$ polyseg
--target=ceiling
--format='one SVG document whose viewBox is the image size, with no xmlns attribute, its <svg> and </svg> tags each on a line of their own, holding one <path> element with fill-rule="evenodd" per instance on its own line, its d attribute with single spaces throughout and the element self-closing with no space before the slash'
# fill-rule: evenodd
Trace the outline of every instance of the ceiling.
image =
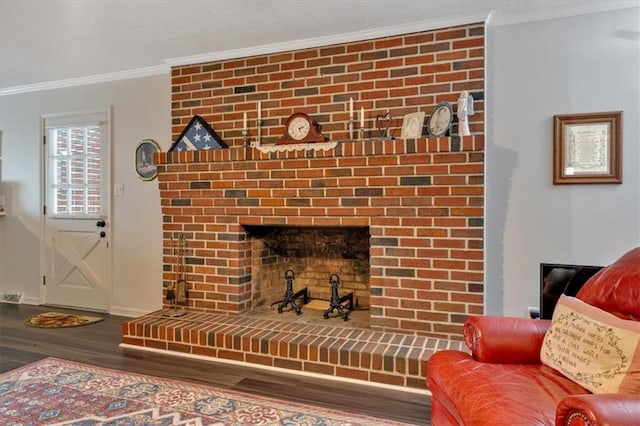
<svg viewBox="0 0 640 426">
<path fill-rule="evenodd" d="M 390 34 L 400 29 L 416 31 L 485 20 L 534 20 L 550 16 L 564 16 L 640 5 L 640 0 L 619 1 L 559 0 L 324 0 L 23 0 L 0 0 L 0 94 L 9 92 L 13 89 L 102 75 L 125 73 L 135 70 L 151 73 L 165 72 L 174 65 L 284 50 L 288 47 L 315 46 Z"/>
</svg>

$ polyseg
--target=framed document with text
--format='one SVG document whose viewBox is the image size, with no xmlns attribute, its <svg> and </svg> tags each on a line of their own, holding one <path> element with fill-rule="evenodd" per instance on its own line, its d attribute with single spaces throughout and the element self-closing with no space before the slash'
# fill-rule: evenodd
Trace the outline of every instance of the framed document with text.
<svg viewBox="0 0 640 426">
<path fill-rule="evenodd" d="M 554 119 L 553 184 L 583 184 L 622 183 L 622 111 L 578 114 L 555 115 Z"/>
</svg>

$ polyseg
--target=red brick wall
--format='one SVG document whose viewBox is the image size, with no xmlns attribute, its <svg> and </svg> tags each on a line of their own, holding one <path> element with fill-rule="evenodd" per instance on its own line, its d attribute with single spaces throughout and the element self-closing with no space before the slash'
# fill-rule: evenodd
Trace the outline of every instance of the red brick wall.
<svg viewBox="0 0 640 426">
<path fill-rule="evenodd" d="M 294 112 L 307 112 L 322 126 L 322 132 L 332 140 L 348 139 L 348 99 L 353 98 L 355 111 L 365 110 L 367 137 L 378 137 L 374 118 L 389 111 L 393 117 L 393 135 L 399 137 L 403 114 L 422 111 L 429 115 L 437 103 L 445 101 L 455 104 L 462 89 L 474 94 L 476 114 L 470 117 L 471 132 L 483 132 L 484 44 L 484 28 L 482 24 L 465 26 L 304 50 L 177 67 L 172 70 L 172 127 L 174 139 L 180 134 L 194 114 L 202 116 L 229 146 L 242 144 L 243 113 L 247 112 L 251 137 L 256 135 L 257 102 L 261 101 L 263 122 L 262 143 L 274 142 L 283 132 L 286 119 Z"/>
<path fill-rule="evenodd" d="M 376 329 L 460 339 L 464 317 L 483 312 L 483 254 L 484 152 L 483 121 L 484 49 L 483 26 L 479 24 L 388 38 L 175 68 L 173 73 L 173 137 L 178 136 L 194 114 L 204 117 L 231 148 L 202 152 L 160 153 L 157 157 L 163 217 L 165 287 L 172 282 L 170 239 L 172 233 L 185 232 L 192 248 L 188 257 L 189 307 L 205 311 L 239 313 L 251 308 L 251 249 L 243 225 L 369 226 L 371 235 L 370 283 L 371 327 Z M 375 126 L 372 118 L 389 110 L 395 118 L 416 110 L 429 114 L 437 103 L 447 100 L 454 105 L 462 89 L 474 93 L 476 114 L 470 118 L 472 136 L 386 141 L 375 140 L 347 141 L 348 99 L 353 96 L 356 110 L 365 107 L 368 130 Z M 330 139 L 342 141 L 333 150 L 265 153 L 241 147 L 242 112 L 249 112 L 252 140 L 255 136 L 256 101 L 262 101 L 264 126 L 262 144 L 274 142 L 284 130 L 284 124 L 290 113 L 302 111 L 312 114 Z M 400 118 L 394 122 L 395 134 L 399 135 Z"/>
</svg>

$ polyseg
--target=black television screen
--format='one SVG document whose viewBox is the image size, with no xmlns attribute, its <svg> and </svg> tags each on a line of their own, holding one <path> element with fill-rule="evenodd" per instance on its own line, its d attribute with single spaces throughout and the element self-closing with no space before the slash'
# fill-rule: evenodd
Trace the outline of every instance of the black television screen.
<svg viewBox="0 0 640 426">
<path fill-rule="evenodd" d="M 571 296 L 575 296 L 588 279 L 605 267 L 601 266 L 575 265 L 560 264 L 540 263 L 540 318 L 545 319 L 551 319 L 556 304 L 561 294 Z"/>
</svg>

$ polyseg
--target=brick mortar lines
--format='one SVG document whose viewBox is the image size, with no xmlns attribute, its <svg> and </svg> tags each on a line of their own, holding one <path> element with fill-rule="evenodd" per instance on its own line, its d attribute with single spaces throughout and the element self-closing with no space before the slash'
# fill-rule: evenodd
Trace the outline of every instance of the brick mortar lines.
<svg viewBox="0 0 640 426">
<path fill-rule="evenodd" d="M 455 102 L 460 90 L 477 90 L 476 114 L 472 119 L 471 125 L 482 123 L 484 106 L 482 82 L 484 78 L 482 66 L 483 48 L 483 24 L 475 24 L 455 28 L 438 30 L 371 41 L 366 43 L 358 42 L 327 48 L 310 49 L 300 52 L 289 52 L 294 56 L 314 55 L 318 56 L 320 51 L 330 54 L 334 52 L 346 52 L 360 48 L 370 50 L 371 62 L 358 65 L 371 68 L 371 79 L 367 81 L 350 81 L 350 79 L 361 80 L 367 71 L 361 69 L 357 71 L 353 68 L 357 64 L 350 64 L 345 61 L 339 65 L 344 67 L 333 71 L 344 69 L 344 73 L 334 74 L 326 77 L 307 77 L 315 80 L 319 96 L 323 86 L 333 90 L 325 100 L 317 98 L 297 83 L 290 80 L 280 80 L 274 83 L 269 81 L 273 75 L 257 75 L 246 77 L 248 70 L 242 70 L 240 75 L 226 77 L 220 75 L 220 85 L 232 93 L 239 87 L 244 91 L 251 88 L 241 88 L 239 84 L 248 84 L 249 80 L 243 80 L 239 77 L 251 79 L 251 84 L 256 84 L 256 91 L 252 93 L 241 93 L 231 94 L 225 101 L 221 92 L 216 92 L 214 87 L 209 93 L 201 92 L 196 95 L 216 97 L 225 104 L 226 111 L 221 110 L 214 114 L 217 107 L 212 105 L 208 111 L 212 114 L 204 118 L 215 122 L 220 119 L 231 120 L 221 126 L 237 127 L 243 111 L 251 112 L 255 107 L 255 103 L 262 97 L 264 110 L 263 118 L 270 120 L 270 131 L 264 134 L 278 135 L 288 113 L 310 101 L 316 108 L 309 107 L 309 112 L 321 113 L 324 121 L 337 121 L 326 128 L 329 134 L 340 140 L 341 128 L 346 118 L 345 104 L 352 95 L 355 102 L 360 102 L 369 91 L 363 88 L 373 86 L 373 91 L 389 95 L 393 93 L 398 97 L 391 102 L 402 107 L 390 107 L 396 117 L 405 112 L 402 108 L 411 103 L 417 87 L 418 96 L 426 97 L 411 109 L 429 109 L 430 102 L 448 101 Z M 266 173 L 264 180 L 255 179 L 247 184 L 259 187 L 261 182 L 270 183 L 275 176 L 270 170 L 274 168 L 291 167 L 287 170 L 298 174 L 297 167 L 286 161 L 305 163 L 308 172 L 315 170 L 313 162 L 329 162 L 334 163 L 349 171 L 350 175 L 374 173 L 348 163 L 351 161 L 359 161 L 363 159 L 367 167 L 382 167 L 382 172 L 386 172 L 386 156 L 394 156 L 394 166 L 403 167 L 407 161 L 413 168 L 424 167 L 431 168 L 440 167 L 446 156 L 463 155 L 463 162 L 457 164 L 462 169 L 454 175 L 450 175 L 452 165 L 447 165 L 446 172 L 440 175 L 424 169 L 420 172 L 420 176 L 427 175 L 433 177 L 427 196 L 432 197 L 436 206 L 411 206 L 415 209 L 423 209 L 423 214 L 433 215 L 437 213 L 436 209 L 443 209 L 444 216 L 433 216 L 429 225 L 414 224 L 414 226 L 435 226 L 445 230 L 446 235 L 429 237 L 430 246 L 437 242 L 449 247 L 453 241 L 461 241 L 463 249 L 481 251 L 481 246 L 471 234 L 459 234 L 457 240 L 452 232 L 459 227 L 474 226 L 467 222 L 476 216 L 481 217 L 483 213 L 479 202 L 483 197 L 481 193 L 474 196 L 469 194 L 452 196 L 455 185 L 474 184 L 478 188 L 484 188 L 482 172 L 464 171 L 464 167 L 483 166 L 483 157 L 484 141 L 480 126 L 471 130 L 475 134 L 470 137 L 463 137 L 419 139 L 415 141 L 370 141 L 346 143 L 342 142 L 331 152 L 306 152 L 267 154 L 260 153 L 256 150 L 235 149 L 232 142 L 230 149 L 212 152 L 159 154 L 160 159 L 159 172 L 165 167 L 169 169 L 175 168 L 174 175 L 165 175 L 166 180 L 159 179 L 161 188 L 165 187 L 177 191 L 184 190 L 181 196 L 186 196 L 194 193 L 169 184 L 169 179 L 178 179 L 183 166 L 175 167 L 180 163 L 191 161 L 196 157 L 198 162 L 188 166 L 188 170 L 204 174 L 203 167 L 213 173 L 221 173 L 219 178 L 204 178 L 205 180 L 214 181 L 222 188 L 235 186 L 236 176 L 224 171 L 238 171 L 249 169 Z M 251 224 L 275 224 L 288 221 L 292 224 L 323 225 L 342 225 L 354 220 L 345 216 L 333 216 L 328 219 L 321 216 L 327 213 L 326 206 L 321 212 L 309 210 L 300 206 L 285 208 L 266 204 L 261 211 L 250 210 L 258 207 L 246 205 L 232 208 L 229 213 L 239 215 L 244 211 L 248 214 L 253 211 L 260 216 L 268 215 L 267 220 L 257 222 L 250 220 Z M 237 69 L 227 65 L 238 67 L 245 67 L 250 64 L 260 68 L 259 61 L 265 61 L 265 66 L 280 72 L 287 61 L 287 54 L 274 54 L 223 62 L 215 64 L 202 64 L 185 68 L 196 79 L 203 80 L 209 77 L 200 75 L 204 72 L 217 72 L 216 68 L 223 71 Z M 216 220 L 216 216 L 225 211 L 225 206 L 205 206 L 200 210 L 189 210 L 185 207 L 176 214 L 165 209 L 167 202 L 163 200 L 163 213 L 168 218 L 173 215 L 185 213 L 176 220 L 194 223 L 164 223 L 164 233 L 173 232 L 188 231 L 202 223 L 197 219 L 200 211 Z M 386 76 L 390 76 L 392 72 L 398 73 L 398 69 L 413 68 L 419 70 L 416 76 L 399 75 L 395 78 L 375 79 L 376 66 L 394 64 L 402 63 L 405 67 L 395 68 L 395 71 L 383 70 Z M 469 280 L 481 287 L 482 278 L 472 276 L 483 271 L 475 271 L 471 262 L 466 261 L 465 266 L 457 278 L 454 273 L 446 280 Z M 336 186 L 344 186 L 349 179 L 364 179 L 364 184 L 353 183 L 353 187 L 374 185 L 376 177 L 370 176 L 354 176 L 348 177 L 328 176 L 323 172 L 322 179 L 336 179 Z M 197 108 L 189 107 L 178 111 L 179 116 L 174 114 L 174 127 L 189 118 L 189 114 L 198 112 Z M 307 184 L 303 182 L 290 189 L 292 196 L 302 197 L 305 191 L 317 190 L 317 188 L 306 188 Z M 279 90 L 277 99 L 267 100 L 274 93 L 266 88 L 261 93 L 257 88 L 261 80 Z M 426 333 L 437 331 L 438 326 L 433 319 L 424 319 L 418 320 L 411 318 L 415 323 L 425 321 L 433 325 L 426 329 Z M 362 199 L 358 199 L 360 205 L 366 197 L 368 206 L 372 204 L 372 200 L 385 200 L 385 194 L 378 198 L 361 193 Z M 217 274 L 217 269 L 201 269 L 198 273 L 208 282 L 212 276 L 207 273 Z M 475 310 L 479 306 L 467 300 L 454 302 L 464 305 L 463 309 L 469 311 Z M 459 314 L 445 311 L 442 325 L 447 326 L 453 321 L 451 317 Z M 438 188 L 448 188 L 449 193 L 445 196 L 452 200 L 443 199 L 441 194 L 437 195 L 431 191 Z M 273 195 L 273 187 L 258 188 L 266 192 L 256 198 L 261 199 Z M 393 211 L 381 209 L 380 214 L 394 214 L 399 220 L 403 218 L 401 210 Z M 374 97 L 365 101 L 377 108 L 382 105 L 377 102 L 386 102 L 390 99 L 379 100 Z M 409 42 L 421 53 L 414 55 L 406 55 L 412 50 L 406 50 Z M 209 303 L 216 307 L 231 306 L 231 303 L 215 301 Z M 451 307 L 456 293 L 448 293 L 446 302 Z M 430 277 L 428 273 L 424 278 L 432 284 L 444 278 Z M 210 194 L 203 191 L 196 195 L 198 200 L 205 200 Z M 290 89 L 291 99 L 282 98 L 283 89 Z M 343 209 L 345 213 L 349 211 L 355 212 L 363 206 L 352 205 L 351 210 Z M 388 62 L 376 62 L 375 55 L 383 55 L 388 58 L 380 60 Z M 380 279 L 389 283 L 384 267 Z M 306 214 L 304 218 L 296 220 L 291 219 L 292 215 Z M 422 59 L 428 60 L 428 55 L 433 55 L 433 62 L 419 63 Z M 329 98 L 331 103 L 330 107 L 315 105 L 325 102 Z M 311 72 L 317 73 L 321 67 L 332 66 L 315 63 L 319 67 Z M 439 334 L 455 334 L 452 330 L 443 331 L 439 330 Z M 301 180 L 312 177 L 296 175 L 296 179 Z M 421 162 L 418 156 L 410 156 L 419 153 L 426 161 Z M 391 59 L 391 51 L 400 54 Z M 398 197 L 407 197 L 406 193 L 397 193 Z M 391 229 L 392 225 L 385 225 L 380 229 Z M 185 95 L 176 93 L 174 100 Z M 175 80 L 176 90 L 180 90 L 179 83 Z M 409 91 L 399 86 L 412 86 Z M 372 218 L 367 218 L 367 224 L 371 226 Z M 393 321 L 400 322 L 405 320 L 396 317 Z M 268 73 L 269 69 L 263 68 L 261 72 Z M 174 107 L 180 107 L 179 103 L 173 102 Z M 482 224 L 478 223 L 477 228 L 482 230 Z M 372 207 L 367 207 L 371 216 Z M 464 221 L 462 225 L 458 222 L 459 218 Z M 343 57 L 341 53 L 337 53 L 338 58 Z M 298 88 L 306 91 L 301 91 L 296 95 Z M 239 248 L 227 247 L 233 251 Z M 443 303 L 440 301 L 431 301 L 431 303 Z M 412 325 L 407 328 L 411 329 L 418 326 Z M 275 119 L 269 115 L 279 115 Z M 163 196 L 173 196 L 166 192 Z M 336 195 L 338 200 L 344 195 Z M 294 76 L 297 70 L 291 70 Z M 440 70 L 444 70 L 445 74 L 440 74 Z M 240 217 L 236 222 L 243 222 Z M 385 164 L 377 164 L 380 160 Z M 443 63 L 449 64 L 442 68 Z M 299 188 L 302 184 L 306 189 Z M 303 73 L 309 70 L 299 70 Z M 163 273 L 163 279 L 168 277 Z M 443 304 L 443 309 L 449 309 Z M 285 75 L 280 74 L 278 79 Z M 398 303 L 405 299 L 400 298 Z M 398 327 L 397 323 L 392 327 Z"/>
<path fill-rule="evenodd" d="M 411 344 L 407 345 L 406 336 L 395 338 L 384 339 L 380 338 L 373 342 L 365 342 L 357 340 L 358 336 L 353 337 L 319 336 L 312 340 L 293 335 L 292 332 L 266 334 L 258 332 L 250 336 L 239 334 L 238 330 L 224 328 L 216 332 L 216 336 L 208 336 L 207 341 L 216 341 L 218 350 L 225 350 L 251 353 L 268 356 L 274 359 L 284 359 L 293 358 L 301 361 L 324 362 L 350 368 L 380 371 L 395 374 L 412 375 L 411 369 L 420 369 L 420 365 L 410 363 L 418 363 L 426 356 L 433 352 L 438 339 L 422 338 L 413 338 Z M 362 346 L 371 346 L 367 352 L 372 355 L 364 357 L 370 359 L 365 364 L 354 349 L 358 343 Z M 248 339 L 257 341 L 258 345 L 250 345 L 251 349 L 247 350 L 243 344 L 237 343 L 242 339 Z M 187 343 L 188 347 L 194 348 L 202 345 L 195 342 L 186 342 L 176 339 L 171 341 L 179 345 Z M 289 342 L 277 338 L 278 345 L 270 349 L 271 343 L 278 335 L 289 336 Z M 184 327 L 176 325 L 168 327 L 174 335 L 180 331 L 184 332 Z M 309 353 L 325 353 L 320 358 Z M 301 346 L 305 346 L 305 354 L 300 355 Z M 291 354 L 292 346 L 296 354 Z M 209 335 L 215 330 L 208 330 Z M 337 360 L 331 361 L 335 355 Z M 181 322 L 180 318 L 173 321 Z M 283 347 L 286 353 L 282 353 Z M 325 362 L 321 359 L 326 357 Z"/>
<path fill-rule="evenodd" d="M 230 334 L 234 335 L 242 331 L 247 332 L 246 337 L 262 340 L 268 335 L 273 333 L 274 327 L 282 326 L 280 333 L 291 335 L 293 340 L 298 336 L 304 336 L 301 340 L 309 340 L 308 346 L 324 347 L 323 343 L 336 340 L 345 341 L 356 339 L 364 344 L 382 345 L 393 347 L 412 347 L 430 350 L 440 338 L 424 336 L 416 336 L 399 333 L 394 336 L 388 332 L 373 330 L 358 330 L 357 335 L 353 335 L 353 329 L 341 329 L 337 331 L 330 325 L 322 326 L 291 324 L 282 321 L 262 320 L 251 320 L 247 323 L 247 317 L 206 314 L 195 312 L 189 312 L 189 316 L 198 315 L 205 317 L 214 316 L 215 321 L 205 322 L 180 318 L 176 319 L 165 317 L 160 313 L 153 313 L 131 322 L 130 328 L 126 328 L 126 334 L 133 330 L 134 334 L 140 334 L 149 338 L 161 337 L 158 332 L 162 329 L 170 331 L 166 337 L 171 341 L 179 343 L 191 339 L 191 333 L 197 333 L 200 340 L 210 341 L 212 335 L 221 338 Z M 177 333 L 187 338 L 176 339 Z M 411 339 L 410 343 L 407 338 Z"/>
<path fill-rule="evenodd" d="M 415 110 L 416 106 L 447 100 L 455 101 L 458 92 L 463 88 L 479 91 L 483 90 L 483 74 L 484 37 L 481 23 L 456 28 L 438 30 L 371 41 L 368 52 L 357 52 L 351 61 L 333 65 L 331 58 L 299 58 L 307 54 L 318 56 L 320 51 L 333 51 L 337 48 L 346 51 L 356 45 L 363 46 L 361 41 L 327 48 L 313 48 L 299 51 L 182 67 L 172 70 L 172 80 L 176 88 L 172 97 L 175 135 L 179 133 L 179 125 L 192 114 L 208 115 L 214 122 L 222 122 L 223 134 L 236 144 L 239 137 L 239 121 L 243 111 L 252 112 L 255 102 L 262 100 L 265 104 L 263 118 L 272 121 L 265 126 L 266 137 L 275 137 L 281 132 L 278 128 L 291 110 L 303 108 L 313 114 L 327 115 L 331 134 L 346 132 L 346 111 L 340 103 L 347 101 L 350 94 L 367 109 L 391 109 L 395 117 Z M 229 64 L 247 68 L 243 74 L 253 71 L 254 75 L 235 76 L 229 71 L 237 68 L 224 69 Z M 293 62 L 302 60 L 306 69 L 281 71 Z M 221 97 L 225 108 L 206 102 L 207 96 Z M 266 67 L 247 67 L 248 63 L 262 60 L 272 63 Z M 457 36 L 444 40 L 438 40 L 439 34 L 447 34 L 451 29 Z M 223 70 L 220 74 L 208 74 L 208 68 L 217 67 Z M 472 124 L 476 125 L 482 118 L 481 114 L 473 118 Z M 226 89 L 206 88 L 202 85 L 220 86 Z M 197 79 L 197 82 L 181 82 L 180 79 Z M 401 83 L 389 83 L 395 80 L 401 79 Z M 239 87 L 243 93 L 233 93 Z M 337 54 L 338 61 L 345 55 Z M 407 86 L 413 92 L 408 95 Z M 482 112 L 479 104 L 476 111 Z M 306 105 L 309 100 L 313 106 Z"/>
<path fill-rule="evenodd" d="M 308 167 L 315 168 L 314 163 L 332 162 L 336 164 L 349 158 L 365 158 L 369 167 L 382 166 L 387 164 L 373 164 L 385 158 L 396 156 L 399 162 L 391 165 L 401 166 L 406 164 L 399 161 L 403 158 L 423 157 L 428 154 L 433 162 L 427 163 L 416 161 L 416 165 L 427 165 L 438 166 L 447 155 L 462 155 L 468 164 L 483 164 L 484 137 L 481 133 L 465 137 L 455 136 L 443 138 L 399 139 L 383 141 L 376 140 L 350 141 L 338 142 L 337 146 L 331 151 L 301 151 L 251 154 L 258 152 L 255 148 L 245 148 L 233 147 L 225 149 L 202 151 L 162 152 L 154 154 L 154 162 L 160 167 L 164 167 L 166 172 L 173 172 L 179 164 L 198 164 L 207 163 L 212 164 L 207 172 L 218 172 L 231 171 L 235 164 L 242 164 L 242 168 L 234 171 L 262 171 L 278 169 L 278 164 L 290 161 L 295 161 L 307 163 Z M 471 143 L 472 149 L 463 149 L 462 144 L 467 141 Z M 251 164 L 260 165 L 260 167 L 246 168 Z M 481 155 L 478 159 L 474 158 L 475 154 Z M 366 153 L 368 146 L 372 152 Z M 459 149 L 454 149 L 454 145 L 459 146 Z M 196 160 L 196 153 L 200 154 Z M 296 154 L 292 158 L 289 154 Z"/>
</svg>

